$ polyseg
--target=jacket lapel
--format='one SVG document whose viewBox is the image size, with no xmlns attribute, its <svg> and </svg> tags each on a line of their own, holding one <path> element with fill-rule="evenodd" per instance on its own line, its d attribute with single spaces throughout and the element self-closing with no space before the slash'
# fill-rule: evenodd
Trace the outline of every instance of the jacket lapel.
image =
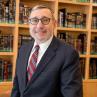
<svg viewBox="0 0 97 97">
<path fill-rule="evenodd" d="M 28 65 L 29 54 L 30 55 L 34 43 L 32 40 L 28 47 L 28 45 L 26 49 L 25 48 L 23 53 L 23 63 L 22 63 L 24 67 L 24 68 L 22 72 L 22 76 L 21 76 L 24 82 L 24 87 L 26 87 L 27 84 L 27 65 Z M 25 89 L 25 88 L 24 89 Z"/>
<path fill-rule="evenodd" d="M 40 61 L 36 70 L 32 77 L 33 78 L 29 81 L 31 82 L 28 82 L 26 89 L 33 83 L 33 80 L 34 82 L 37 78 L 46 67 L 48 64 L 54 57 L 56 53 L 55 52 L 57 48 L 56 39 L 55 37 L 54 37 L 50 45 L 45 53 Z"/>
</svg>

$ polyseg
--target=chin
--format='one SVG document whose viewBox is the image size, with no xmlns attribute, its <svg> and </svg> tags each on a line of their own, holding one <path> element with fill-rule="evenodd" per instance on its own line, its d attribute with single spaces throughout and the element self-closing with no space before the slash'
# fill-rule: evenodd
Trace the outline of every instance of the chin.
<svg viewBox="0 0 97 97">
<path fill-rule="evenodd" d="M 39 41 L 42 43 L 46 42 L 48 40 L 46 39 L 40 39 Z"/>
</svg>

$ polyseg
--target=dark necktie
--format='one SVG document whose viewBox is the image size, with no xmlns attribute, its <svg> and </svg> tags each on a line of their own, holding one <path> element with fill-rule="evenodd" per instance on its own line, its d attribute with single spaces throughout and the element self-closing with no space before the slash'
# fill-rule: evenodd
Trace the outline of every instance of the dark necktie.
<svg viewBox="0 0 97 97">
<path fill-rule="evenodd" d="M 37 45 L 36 44 L 35 49 L 31 56 L 28 67 L 27 66 L 28 76 L 28 80 L 29 82 L 36 69 L 36 65 L 38 56 L 39 49 L 39 45 Z"/>
</svg>

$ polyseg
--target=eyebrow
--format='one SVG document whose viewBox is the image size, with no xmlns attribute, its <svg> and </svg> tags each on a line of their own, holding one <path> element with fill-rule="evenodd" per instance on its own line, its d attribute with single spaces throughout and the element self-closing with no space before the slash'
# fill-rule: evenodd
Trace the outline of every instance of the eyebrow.
<svg viewBox="0 0 97 97">
<path fill-rule="evenodd" d="M 40 18 L 37 17 L 36 15 L 35 17 L 32 17 L 28 19 L 34 18 L 38 18 L 39 19 L 44 18 L 51 18 L 53 17 L 49 17 L 43 16 Z"/>
</svg>

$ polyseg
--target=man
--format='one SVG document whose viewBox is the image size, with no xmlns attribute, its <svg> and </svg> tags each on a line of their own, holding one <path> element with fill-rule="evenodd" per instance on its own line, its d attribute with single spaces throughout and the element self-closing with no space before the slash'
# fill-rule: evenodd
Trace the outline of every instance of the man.
<svg viewBox="0 0 97 97">
<path fill-rule="evenodd" d="M 42 5 L 37 5 L 39 6 L 35 6 L 32 10 L 29 19 L 30 35 L 33 37 L 34 41 L 32 41 L 26 45 L 22 46 L 19 52 L 19 53 L 16 66 L 16 72 L 13 84 L 13 88 L 12 90 L 11 97 L 82 97 L 82 82 L 80 70 L 79 61 L 79 56 L 75 49 L 68 45 L 62 42 L 53 35 L 55 26 L 56 26 L 56 22 L 52 11 L 47 7 Z M 37 47 L 37 51 L 36 49 Z M 34 59 L 33 57 L 34 55 Z"/>
</svg>

